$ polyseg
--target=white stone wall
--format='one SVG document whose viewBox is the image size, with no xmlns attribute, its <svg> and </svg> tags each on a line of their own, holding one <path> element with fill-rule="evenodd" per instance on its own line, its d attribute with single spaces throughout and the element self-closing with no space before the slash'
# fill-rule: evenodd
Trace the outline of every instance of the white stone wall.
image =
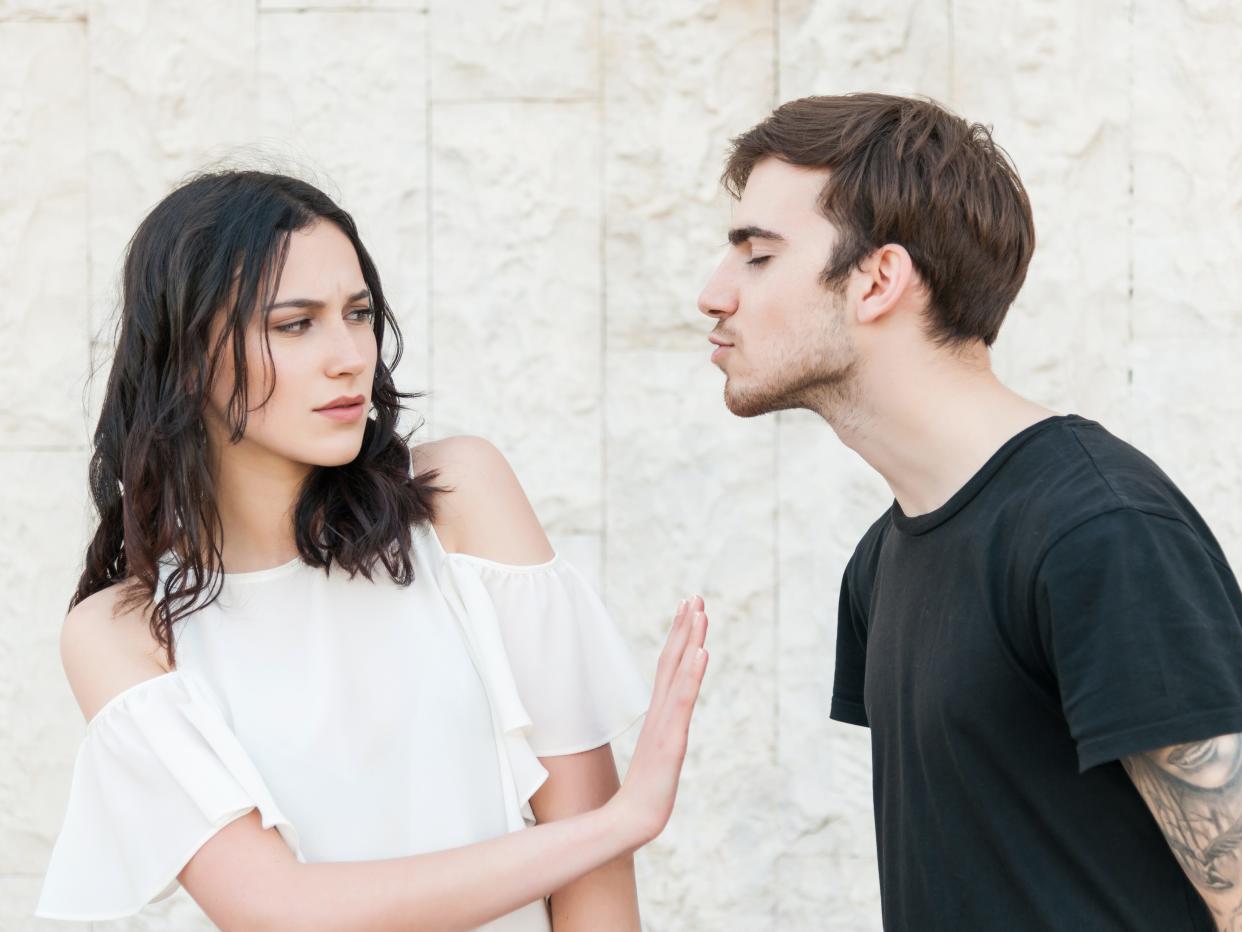
<svg viewBox="0 0 1242 932">
<path fill-rule="evenodd" d="M 469 431 L 491 437 L 511 458 L 557 545 L 594 577 L 645 666 L 653 663 L 670 608 L 682 593 L 703 591 L 713 611 L 713 659 L 673 824 L 638 860 L 644 916 L 651 932 L 879 929 L 866 732 L 828 722 L 838 576 L 856 539 L 888 502 L 883 485 L 818 421 L 798 414 L 739 422 L 724 411 L 694 298 L 721 251 L 730 206 L 715 184 L 727 139 L 793 96 L 870 89 L 929 94 L 994 127 L 1031 189 L 1040 241 L 1029 279 L 996 349 L 997 366 L 1014 386 L 1047 405 L 1097 418 L 1153 455 L 1203 510 L 1235 566 L 1242 564 L 1242 198 L 1242 6 L 1231 0 L 544 0 L 0 0 L 0 759 L 0 930 L 54 927 L 28 918 L 60 818 L 81 723 L 58 666 L 57 633 L 88 531 L 84 466 L 99 384 L 85 381 L 90 365 L 106 365 L 120 251 L 143 213 L 183 175 L 221 157 L 271 160 L 319 180 L 353 212 L 378 261 L 408 341 L 402 383 L 425 390 L 426 437 Z M 209 928 L 192 903 L 180 896 L 136 920 L 94 924 L 96 931 Z"/>
</svg>

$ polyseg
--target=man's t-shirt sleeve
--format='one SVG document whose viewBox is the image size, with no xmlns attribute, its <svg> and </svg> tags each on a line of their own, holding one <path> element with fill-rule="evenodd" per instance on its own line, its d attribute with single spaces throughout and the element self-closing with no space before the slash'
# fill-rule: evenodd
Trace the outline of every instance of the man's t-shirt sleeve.
<svg viewBox="0 0 1242 932">
<path fill-rule="evenodd" d="M 842 579 L 837 624 L 836 662 L 830 716 L 834 720 L 865 727 L 869 725 L 864 705 L 863 694 L 866 652 L 866 624 L 855 608 L 850 583 L 852 562 L 847 567 Z"/>
<path fill-rule="evenodd" d="M 1230 568 L 1183 521 L 1126 508 L 1096 516 L 1062 537 L 1045 555 L 1036 578 L 1036 607 L 1041 639 L 1059 689 L 1062 707 L 1077 748 L 1080 770 L 1140 752 L 1242 731 L 1242 596 Z"/>
</svg>

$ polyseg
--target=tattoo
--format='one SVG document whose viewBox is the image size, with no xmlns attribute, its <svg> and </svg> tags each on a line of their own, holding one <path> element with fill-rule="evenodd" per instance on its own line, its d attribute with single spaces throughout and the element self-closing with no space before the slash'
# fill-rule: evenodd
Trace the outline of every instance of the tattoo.
<svg viewBox="0 0 1242 932">
<path fill-rule="evenodd" d="M 1177 860 L 1203 896 L 1222 929 L 1242 929 L 1242 735 L 1227 735 L 1132 756 L 1121 761 L 1156 819 Z"/>
</svg>

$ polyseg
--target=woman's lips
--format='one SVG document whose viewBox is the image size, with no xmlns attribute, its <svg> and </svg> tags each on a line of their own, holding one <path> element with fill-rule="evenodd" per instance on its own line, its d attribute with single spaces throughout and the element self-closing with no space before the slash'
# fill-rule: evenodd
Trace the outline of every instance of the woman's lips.
<svg viewBox="0 0 1242 932">
<path fill-rule="evenodd" d="M 354 421 L 362 415 L 364 411 L 364 405 L 361 401 L 354 404 L 337 406 L 318 409 L 315 412 L 337 421 L 346 422 Z"/>
</svg>

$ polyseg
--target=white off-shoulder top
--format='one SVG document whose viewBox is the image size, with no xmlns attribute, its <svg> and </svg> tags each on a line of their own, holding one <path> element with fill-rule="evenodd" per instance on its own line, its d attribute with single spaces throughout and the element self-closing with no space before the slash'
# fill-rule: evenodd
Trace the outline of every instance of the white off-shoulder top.
<svg viewBox="0 0 1242 932">
<path fill-rule="evenodd" d="M 102 920 L 129 915 L 174 891 L 177 875 L 197 850 L 221 827 L 254 809 L 306 863 L 402 857 L 480 842 L 533 823 L 529 800 L 548 775 L 538 758 L 576 753 L 606 744 L 644 713 L 649 695 L 620 636 L 587 581 L 560 557 L 535 566 L 513 566 L 444 551 L 429 524 L 414 529 L 414 583 L 399 588 L 380 567 L 372 580 L 309 568 L 299 560 L 264 571 L 226 575 L 218 600 L 177 623 L 175 671 L 139 683 L 114 698 L 90 721 L 75 764 L 66 817 L 47 872 L 36 915 L 70 920 Z M 550 927 L 545 903 L 536 902 L 484 927 L 505 932 L 546 932 Z"/>
</svg>

